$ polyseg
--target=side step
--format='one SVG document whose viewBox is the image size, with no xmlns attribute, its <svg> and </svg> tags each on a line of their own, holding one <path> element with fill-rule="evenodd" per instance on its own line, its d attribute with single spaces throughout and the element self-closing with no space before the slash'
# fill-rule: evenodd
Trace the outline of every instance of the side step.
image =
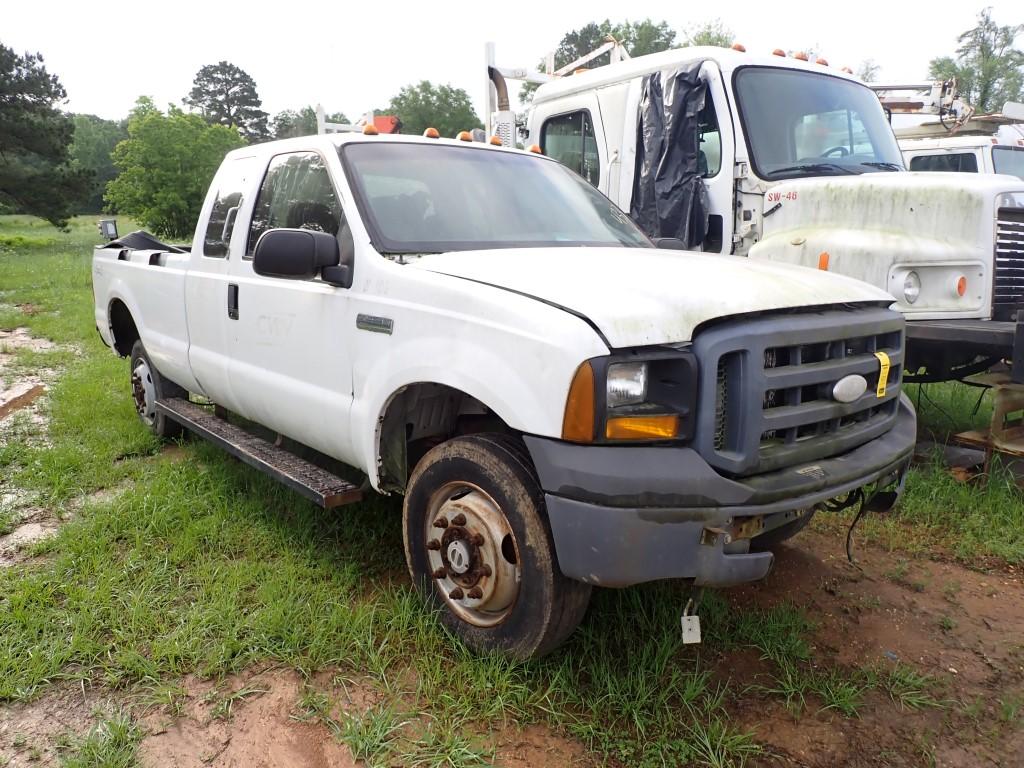
<svg viewBox="0 0 1024 768">
<path fill-rule="evenodd" d="M 156 410 L 253 467 L 262 471 L 324 508 L 331 508 L 360 501 L 362 497 L 362 489 L 336 475 L 217 416 L 212 411 L 181 398 L 169 398 L 156 401 Z"/>
</svg>

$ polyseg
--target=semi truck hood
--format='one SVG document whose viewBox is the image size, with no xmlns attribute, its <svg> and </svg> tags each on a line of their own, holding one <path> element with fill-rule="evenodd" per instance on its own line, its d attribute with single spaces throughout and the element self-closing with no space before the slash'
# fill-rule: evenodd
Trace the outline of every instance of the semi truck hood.
<svg viewBox="0 0 1024 768">
<path fill-rule="evenodd" d="M 882 172 L 851 176 L 791 180 L 771 187 L 764 198 L 762 238 L 748 251 L 751 259 L 818 266 L 883 287 L 900 300 L 896 308 L 917 319 L 948 317 L 989 317 L 992 286 L 991 268 L 997 212 L 1001 208 L 1024 205 L 1024 182 L 1008 176 L 961 173 Z M 903 282 L 911 269 L 919 275 L 922 283 L 919 299 L 911 304 L 903 300 Z M 969 288 L 963 297 L 951 289 L 963 274 Z"/>
<path fill-rule="evenodd" d="M 743 258 L 659 249 L 558 247 L 454 252 L 428 255 L 414 261 L 410 266 L 502 288 L 552 304 L 582 316 L 597 327 L 613 348 L 690 341 L 697 326 L 709 320 L 755 312 L 858 302 L 892 302 L 887 293 L 852 279 L 800 267 L 756 262 Z"/>
</svg>

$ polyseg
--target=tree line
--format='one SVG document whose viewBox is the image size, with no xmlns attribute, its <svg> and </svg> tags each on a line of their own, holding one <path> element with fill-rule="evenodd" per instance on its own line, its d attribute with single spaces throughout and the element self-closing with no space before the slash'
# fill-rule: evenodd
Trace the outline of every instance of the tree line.
<svg viewBox="0 0 1024 768">
<path fill-rule="evenodd" d="M 317 133 L 314 106 L 284 110 L 271 117 L 263 108 L 255 81 L 248 73 L 226 60 L 201 67 L 182 102 L 188 111 L 173 104 L 162 110 L 149 97 L 141 97 L 125 120 L 115 121 L 60 110 L 68 97 L 57 76 L 47 71 L 41 54 L 20 54 L 0 43 L 0 211 L 34 214 L 62 227 L 74 213 L 119 212 L 130 216 L 160 235 L 185 238 L 192 232 L 207 186 L 226 152 L 246 144 Z M 997 111 L 1006 100 L 1024 100 L 1024 53 L 1015 47 L 1015 39 L 1024 29 L 1024 25 L 1000 26 L 987 8 L 980 12 L 976 26 L 960 35 L 955 53 L 929 62 L 929 77 L 946 79 L 955 77 L 966 100 L 980 112 Z M 701 45 L 728 47 L 734 40 L 733 32 L 717 20 L 695 25 L 678 34 L 666 21 L 594 21 L 564 34 L 553 56 L 556 70 L 598 48 L 610 35 L 622 43 L 633 57 L 677 47 Z M 404 87 L 376 112 L 398 116 L 404 133 L 420 134 L 430 125 L 446 136 L 482 125 L 465 90 L 424 80 Z M 879 68 L 872 59 L 862 62 L 857 73 L 865 80 L 873 80 Z M 327 114 L 328 122 L 350 122 L 342 112 Z M 525 85 L 519 96 L 527 102 L 536 86 Z M 596 67 L 608 62 L 608 53 L 586 65 Z"/>
</svg>

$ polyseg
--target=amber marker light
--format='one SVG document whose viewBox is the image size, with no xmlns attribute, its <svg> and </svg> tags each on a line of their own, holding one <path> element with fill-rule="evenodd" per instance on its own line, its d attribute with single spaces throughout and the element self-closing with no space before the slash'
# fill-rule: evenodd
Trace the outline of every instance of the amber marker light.
<svg viewBox="0 0 1024 768">
<path fill-rule="evenodd" d="M 670 415 L 644 416 L 626 416 L 609 418 L 606 423 L 606 438 L 623 440 L 638 439 L 670 439 L 676 437 L 679 427 L 679 417 L 675 414 Z"/>
<path fill-rule="evenodd" d="M 527 149 L 529 152 L 537 154 L 543 154 L 542 150 L 540 146 L 536 144 L 531 144 Z"/>
<path fill-rule="evenodd" d="M 967 289 L 967 279 L 965 276 L 961 275 L 956 282 L 956 292 L 959 297 L 963 297 L 966 293 Z"/>
<path fill-rule="evenodd" d="M 815 63 L 819 65 L 826 66 L 828 66 L 828 62 L 825 58 L 821 57 L 818 57 Z"/>
<path fill-rule="evenodd" d="M 571 383 L 567 399 L 563 422 L 562 438 L 569 441 L 584 443 L 593 442 L 595 427 L 595 379 L 593 369 L 589 362 L 585 361 L 578 368 Z"/>
<path fill-rule="evenodd" d="M 370 124 L 366 124 L 363 128 L 362 133 L 369 136 L 378 135 L 378 130 L 374 125 Z"/>
<path fill-rule="evenodd" d="M 781 57 L 786 57 L 786 53 L 783 49 L 777 48 L 772 51 L 773 55 Z"/>
<path fill-rule="evenodd" d="M 460 131 L 455 138 L 461 141 L 472 142 L 472 134 L 468 131 Z"/>
<path fill-rule="evenodd" d="M 800 51 L 793 54 L 793 58 L 803 61 L 808 61 L 808 53 Z"/>
<path fill-rule="evenodd" d="M 503 143 L 500 137 L 496 135 L 490 136 L 489 143 L 492 145 L 498 146 L 502 146 Z"/>
<path fill-rule="evenodd" d="M 731 47 L 734 50 L 740 52 L 746 52 L 745 46 L 738 42 L 734 42 Z"/>
<path fill-rule="evenodd" d="M 424 131 L 423 135 L 425 138 L 436 139 L 440 137 L 440 133 L 435 127 L 429 127 Z"/>
<path fill-rule="evenodd" d="M 818 261 L 818 269 L 823 271 L 827 271 L 829 267 L 830 255 L 828 252 L 823 252 L 819 254 Z"/>
</svg>

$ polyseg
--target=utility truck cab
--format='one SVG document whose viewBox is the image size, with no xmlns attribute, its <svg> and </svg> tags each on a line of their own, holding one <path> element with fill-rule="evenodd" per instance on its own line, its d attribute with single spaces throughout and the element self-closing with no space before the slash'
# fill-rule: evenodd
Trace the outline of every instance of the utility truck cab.
<svg viewBox="0 0 1024 768">
<path fill-rule="evenodd" d="M 648 55 L 549 80 L 537 89 L 528 118 L 529 141 L 574 170 L 624 208 L 651 237 L 680 239 L 684 247 L 815 268 L 860 279 L 888 292 L 908 320 L 908 375 L 955 379 L 1013 353 L 1017 305 L 1024 297 L 1024 182 L 1004 176 L 950 177 L 906 172 L 899 146 L 876 94 L 846 71 L 782 55 L 761 56 L 718 47 L 694 47 Z M 503 71 L 491 66 L 490 76 L 500 94 Z"/>
<path fill-rule="evenodd" d="M 1001 142 L 998 138 L 989 136 L 956 136 L 942 138 L 901 139 L 899 143 L 907 166 L 911 171 L 961 173 L 1006 174 L 1024 181 L 1024 138 L 1010 143 Z"/>
</svg>

